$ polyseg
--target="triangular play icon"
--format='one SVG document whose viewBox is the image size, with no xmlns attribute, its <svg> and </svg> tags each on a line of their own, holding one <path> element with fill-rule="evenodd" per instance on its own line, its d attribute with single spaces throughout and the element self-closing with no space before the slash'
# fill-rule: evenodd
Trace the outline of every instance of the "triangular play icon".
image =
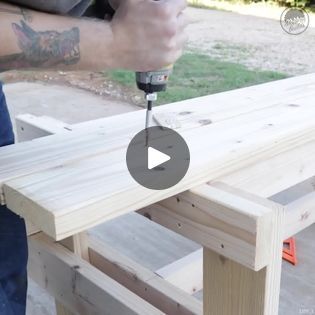
<svg viewBox="0 0 315 315">
<path fill-rule="evenodd" d="M 155 149 L 152 147 L 148 147 L 148 169 L 150 170 L 170 160 L 171 158 L 170 156 L 160 151 Z"/>
</svg>

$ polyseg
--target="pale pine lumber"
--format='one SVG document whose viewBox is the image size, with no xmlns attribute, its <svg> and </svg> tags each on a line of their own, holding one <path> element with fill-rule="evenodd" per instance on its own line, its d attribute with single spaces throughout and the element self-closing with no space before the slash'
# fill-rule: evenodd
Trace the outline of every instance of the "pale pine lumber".
<svg viewBox="0 0 315 315">
<path fill-rule="evenodd" d="M 218 187 L 206 185 L 197 188 L 198 194 L 195 193 L 194 189 L 183 193 L 178 196 L 169 198 L 159 203 L 147 207 L 140 211 L 140 212 L 154 221 L 194 241 L 252 269 L 258 270 L 267 265 L 270 258 L 270 233 L 273 203 L 254 196 L 248 197 L 250 195 L 236 189 L 229 190 L 226 185 L 217 184 Z"/>
<path fill-rule="evenodd" d="M 303 230 L 309 226 L 315 223 L 315 192 L 311 192 L 292 202 L 285 206 L 285 229 L 283 238 L 284 240 L 292 236 Z"/>
<path fill-rule="evenodd" d="M 312 167 L 314 167 L 312 151 L 315 155 L 315 142 L 304 144 L 304 148 L 298 147 L 276 156 L 271 159 L 262 161 L 229 175 L 225 176 L 222 180 L 233 185 L 266 197 L 278 193 L 289 185 L 293 185 L 306 179 L 313 171 Z M 298 203 L 294 202 L 288 209 L 289 210 L 286 216 L 285 238 L 293 235 L 304 228 L 314 223 L 314 211 L 311 205 L 312 201 L 304 205 L 304 201 L 310 200 L 311 196 L 307 196 L 307 198 L 301 198 Z M 31 135 L 27 128 L 18 128 L 18 134 L 19 140 L 23 139 L 30 140 L 30 137 L 37 137 L 48 130 L 46 125 L 45 127 L 46 117 L 38 117 L 30 115 L 19 115 L 18 120 L 22 127 L 28 126 L 33 127 Z M 61 132 L 61 128 L 68 131 L 78 128 L 90 127 L 95 126 L 91 121 L 70 126 L 62 122 L 51 120 L 49 125 L 50 133 L 57 132 Z M 34 225 L 27 221 L 28 234 L 32 234 L 40 231 Z M 101 128 L 103 128 L 103 118 L 94 122 Z M 270 182 L 269 179 L 272 174 L 276 178 Z M 193 192 L 198 195 L 198 187 L 196 187 Z M 287 158 L 290 153 L 290 159 Z M 152 220 L 157 218 L 153 216 Z M 308 152 L 308 154 L 303 153 Z"/>
<path fill-rule="evenodd" d="M 204 315 L 250 315 L 263 315 L 262 309 L 264 304 L 264 297 L 265 291 L 264 286 L 266 274 L 265 268 L 257 272 L 243 266 L 208 249 L 204 249 L 204 299 L 204 304 L 205 310 Z"/>
<path fill-rule="evenodd" d="M 191 293 L 191 288 L 197 288 L 201 290 L 203 285 L 201 285 L 202 274 L 202 264 L 203 258 L 200 254 L 200 250 L 199 250 L 175 262 L 158 270 L 157 273 L 173 284 Z M 285 212 L 283 241 L 303 230 L 315 222 L 315 192 L 311 192 L 293 201 L 284 207 Z M 143 214 L 149 215 L 152 220 L 165 226 L 171 226 L 164 223 L 172 220 L 172 217 L 165 213 L 161 213 L 161 216 L 157 216 L 146 209 L 145 209 L 140 212 Z M 191 236 L 187 233 L 180 233 L 187 237 Z M 177 223 L 183 222 L 183 218 L 180 218 Z M 173 228 L 171 229 L 178 232 L 178 228 Z M 164 214 L 164 220 L 160 220 Z M 213 252 L 211 255 L 216 256 Z M 193 259 L 190 258 L 192 255 Z"/>
<path fill-rule="evenodd" d="M 63 305 L 57 302 L 56 303 L 56 314 L 59 315 L 73 315 L 75 314 L 65 308 Z"/>
<path fill-rule="evenodd" d="M 277 206 L 273 210 L 274 215 L 272 225 L 272 238 L 269 245 L 272 253 L 268 266 L 256 272 L 237 263 L 223 256 L 208 249 L 204 249 L 204 315 L 273 315 L 278 314 L 280 286 L 282 255 L 283 224 L 284 222 L 284 210 L 282 206 Z"/>
<path fill-rule="evenodd" d="M 81 258 L 88 262 L 89 262 L 88 239 L 87 232 L 81 232 L 65 239 L 64 239 L 60 242 L 59 243 L 70 251 L 74 253 L 76 256 Z M 70 310 L 57 300 L 55 302 L 56 307 L 57 315 L 71 315 L 73 314 Z"/>
<path fill-rule="evenodd" d="M 185 101 L 178 102 L 171 104 L 171 108 L 168 106 L 159 106 L 154 109 L 154 113 L 166 114 L 170 112 L 177 115 L 176 120 L 185 125 L 189 122 L 193 121 L 197 122 L 198 118 L 203 120 L 211 118 L 211 122 L 215 122 L 272 105 L 278 104 L 280 99 L 283 104 L 288 103 L 295 104 L 291 101 L 298 99 L 300 95 L 304 95 L 308 97 L 314 96 L 315 80 L 314 74 L 308 74 L 302 76 L 270 82 L 258 85 L 219 93 L 190 100 L 189 103 Z M 122 115 L 117 115 L 112 117 L 100 118 L 96 120 L 78 123 L 74 125 L 70 125 L 45 116 L 38 117 L 28 114 L 17 116 L 17 125 L 21 123 L 31 127 L 35 126 L 45 132 L 52 134 L 65 130 L 71 131 L 76 130 L 93 131 L 100 130 L 110 134 L 120 134 L 126 131 L 126 127 L 135 132 L 139 131 L 139 126 L 143 125 L 143 117 L 139 117 L 139 113 L 133 112 Z M 211 107 L 211 117 L 205 116 L 209 114 L 207 109 L 203 105 L 207 101 L 212 102 Z M 22 130 L 22 137 L 28 138 L 29 134 L 27 130 Z M 129 122 L 126 124 L 121 124 L 122 120 Z M 36 129 L 36 139 L 40 135 Z M 232 99 L 234 102 L 227 102 L 226 99 Z M 186 114 L 190 111 L 192 115 Z"/>
<path fill-rule="evenodd" d="M 175 261 L 170 264 L 163 267 L 154 272 L 170 283 L 184 291 L 190 294 L 193 294 L 203 289 L 203 279 L 202 275 L 203 263 L 203 254 L 202 249 L 200 249 L 187 255 L 178 260 Z"/>
<path fill-rule="evenodd" d="M 273 269 L 275 269 L 274 267 Z M 274 304 L 274 303 L 273 302 L 273 304 Z"/>
<path fill-rule="evenodd" d="M 273 269 L 275 269 L 274 267 Z M 274 303 L 273 302 L 273 304 L 274 304 Z"/>
<path fill-rule="evenodd" d="M 89 244 L 88 237 L 89 237 L 86 231 L 79 233 L 72 236 L 61 241 L 60 244 L 61 244 L 69 250 L 71 251 L 79 257 L 87 261 L 89 261 L 89 250 L 88 246 Z"/>
<path fill-rule="evenodd" d="M 183 315 L 202 314 L 202 304 L 194 298 L 184 295 L 176 288 L 169 285 L 152 272 L 146 269 L 118 253 L 109 247 L 94 240 L 91 245 L 92 261 L 99 269 L 105 271 L 118 280 L 126 287 L 138 292 L 142 296 L 156 305 L 161 309 L 166 309 L 169 314 L 179 314 Z M 45 117 L 38 118 L 30 115 L 24 115 L 20 117 L 18 126 L 20 126 L 19 133 L 19 140 L 29 140 L 34 137 L 45 136 L 46 129 L 40 133 L 41 125 L 47 121 Z M 78 256 L 83 258 L 89 262 L 89 255 L 87 251 L 87 243 L 85 234 L 81 233 L 62 240 L 62 245 L 67 248 Z M 56 301 L 56 310 L 58 315 L 74 314 L 69 309 L 63 306 L 64 305 Z M 60 126 L 64 125 L 60 123 L 55 126 L 50 124 L 49 133 L 60 132 Z M 112 268 L 106 268 L 108 264 L 113 264 Z M 133 270 L 135 274 L 131 276 L 130 271 Z M 145 281 L 141 286 L 141 280 Z M 140 286 L 138 290 L 134 288 Z M 117 265 L 119 259 L 120 263 Z"/>
<path fill-rule="evenodd" d="M 88 238 L 87 232 L 82 232 L 67 238 L 61 241 L 60 244 L 72 252 L 77 256 L 83 259 L 88 262 L 89 262 Z M 73 312 L 72 312 L 66 307 L 56 299 L 55 302 L 57 315 L 73 315 Z"/>
<path fill-rule="evenodd" d="M 315 193 L 311 192 L 293 201 L 284 207 L 285 212 L 284 227 L 284 234 L 282 237 L 282 241 L 296 234 L 309 226 L 315 222 Z M 171 279 L 172 283 L 182 288 L 186 289 L 186 278 L 190 279 L 190 274 L 193 274 L 193 279 L 190 283 L 190 287 L 197 287 L 200 283 L 200 278 L 202 278 L 202 268 L 195 269 L 194 266 L 197 265 L 202 266 L 203 255 L 196 255 L 200 251 L 197 251 L 161 269 L 157 273 L 167 280 Z M 151 212 L 150 209 L 145 209 L 140 213 L 148 215 L 152 220 L 178 232 L 178 228 L 176 224 L 172 225 L 173 216 L 169 215 L 170 212 L 164 213 Z M 241 269 L 243 270 L 238 264 L 228 259 L 224 259 L 231 264 L 230 272 L 235 269 L 231 268 L 234 266 L 236 270 Z M 208 253 L 215 261 L 219 256 L 213 252 L 209 251 Z M 185 229 L 180 233 L 188 238 L 192 235 L 187 232 L 186 234 Z M 182 226 L 184 220 L 182 216 L 176 222 Z M 198 257 L 198 260 L 186 260 L 191 255 L 195 255 L 192 257 Z M 249 270 L 243 269 L 249 275 L 254 275 Z M 276 206 L 275 202 L 270 204 L 271 207 Z M 223 186 L 226 190 L 229 187 L 225 185 Z M 248 194 L 246 194 L 248 198 L 252 197 Z M 223 254 L 221 254 L 221 261 L 223 258 Z M 222 187 L 222 184 L 218 185 Z M 200 290 L 203 287 L 199 287 Z"/>
<path fill-rule="evenodd" d="M 268 198 L 300 183 L 314 176 L 315 172 L 315 165 L 314 161 L 315 151 L 315 141 L 310 141 L 300 146 L 288 148 L 288 150 L 272 157 L 269 159 L 259 161 L 229 174 L 226 175 L 216 180 L 224 182 L 231 186 L 239 188 L 260 196 L 261 197 Z"/>
<path fill-rule="evenodd" d="M 283 248 L 283 236 L 284 232 L 285 212 L 284 207 L 280 206 L 273 208 L 273 213 L 272 234 L 271 243 L 269 244 L 271 251 L 271 257 L 269 263 L 266 267 L 265 289 L 264 304 L 264 315 L 269 315 L 278 314 L 279 310 L 279 305 L 281 282 L 282 256 Z"/>
<path fill-rule="evenodd" d="M 19 142 L 22 142 L 32 140 L 36 138 L 44 137 L 50 135 L 68 131 L 71 130 L 71 126 L 65 123 L 50 117 L 46 116 L 37 117 L 33 115 L 28 114 L 24 114 L 16 117 L 15 119 Z"/>
<path fill-rule="evenodd" d="M 34 225 L 34 224 L 29 221 L 25 221 L 26 227 L 26 231 L 28 236 L 35 234 L 41 231 Z"/>
<path fill-rule="evenodd" d="M 166 281 L 153 272 L 113 249 L 109 245 L 94 238 L 90 238 L 89 244 L 90 258 L 91 264 L 134 293 L 165 313 L 175 315 L 202 315 L 202 303 L 195 298 L 182 291 Z"/>
<path fill-rule="evenodd" d="M 96 121 L 78 124 L 70 127 L 78 133 L 58 136 L 52 139 L 37 139 L 32 144 L 26 144 L 1 148 L 0 173 L 0 183 L 6 180 L 55 166 L 81 158 L 96 154 L 109 138 L 115 141 L 121 140 L 121 135 L 134 134 L 143 128 L 144 111 L 139 111 L 117 116 L 103 118 Z M 299 103 L 301 98 L 310 99 L 315 96 L 315 74 L 267 83 L 257 86 L 235 90 L 195 99 L 162 106 L 154 109 L 158 113 L 165 113 L 169 112 L 176 113 L 182 125 L 182 130 L 192 127 L 196 128 L 200 126 L 200 120 L 210 120 L 214 123 L 247 113 L 278 105 L 293 105 Z M 51 151 L 58 151 L 58 155 L 54 159 L 51 155 Z M 128 143 L 128 139 L 122 143 Z M 89 142 L 85 141 L 89 137 Z M 79 141 L 81 145 L 76 145 Z"/>
<path fill-rule="evenodd" d="M 18 138 L 20 142 L 31 140 L 35 138 L 43 137 L 51 134 L 58 133 L 65 131 L 65 124 L 59 121 L 52 118 L 43 116 L 39 120 L 37 117 L 30 115 L 24 115 L 21 117 L 16 117 L 16 126 Z M 76 254 L 77 256 L 82 258 L 88 261 L 89 258 L 88 253 L 88 249 L 86 239 L 86 232 L 81 232 L 62 241 L 64 247 Z M 74 315 L 74 313 L 64 306 L 62 302 L 60 303 L 58 299 L 55 299 L 56 311 L 57 315 Z M 26 225 L 27 231 L 28 236 L 39 232 L 37 228 L 29 221 L 26 221 Z"/>
<path fill-rule="evenodd" d="M 125 288 L 109 277 L 59 244 L 55 243 L 42 233 L 29 237 L 29 274 L 37 283 L 49 292 L 65 305 L 74 313 L 84 314 L 113 315 L 160 315 L 165 314 Z"/>
<path fill-rule="evenodd" d="M 289 147 L 294 147 L 315 139 L 315 124 L 312 118 L 315 110 L 311 101 L 307 98 L 302 97 L 299 106 L 290 106 L 282 104 L 230 118 L 214 124 L 182 131 L 181 133 L 187 141 L 191 151 L 191 166 L 185 178 L 177 185 L 166 191 L 153 192 L 141 187 L 130 177 L 125 164 L 125 147 L 120 148 L 121 143 L 108 142 L 95 157 L 86 158 L 13 180 L 6 182 L 5 188 L 8 206 L 14 211 L 24 216 L 31 216 L 42 229 L 50 235 L 57 239 L 61 239 L 121 214 L 143 207 L 200 184 L 256 162 L 287 151 Z M 208 133 L 217 135 L 214 137 L 208 137 Z M 235 130 L 235 126 L 242 127 Z"/>
</svg>

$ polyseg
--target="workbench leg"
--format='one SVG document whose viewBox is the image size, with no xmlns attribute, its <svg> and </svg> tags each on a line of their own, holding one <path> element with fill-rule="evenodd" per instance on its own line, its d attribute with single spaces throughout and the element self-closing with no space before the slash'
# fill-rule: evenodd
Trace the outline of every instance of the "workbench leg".
<svg viewBox="0 0 315 315">
<path fill-rule="evenodd" d="M 88 240 L 88 236 L 86 232 L 82 232 L 80 233 L 65 239 L 60 242 L 60 244 L 61 244 L 69 250 L 73 252 L 77 255 L 84 259 L 84 260 L 89 261 Z M 55 299 L 56 309 L 57 315 L 74 315 L 74 313 L 69 310 L 64 306 L 56 300 Z"/>
<path fill-rule="evenodd" d="M 283 237 L 283 224 L 284 212 L 281 208 L 275 210 L 273 233 L 273 240 L 270 245 L 271 251 L 271 257 L 269 265 L 259 271 L 254 271 L 220 255 L 208 249 L 204 248 L 204 281 L 204 315 L 277 315 L 279 306 L 280 285 L 281 273 Z"/>
</svg>

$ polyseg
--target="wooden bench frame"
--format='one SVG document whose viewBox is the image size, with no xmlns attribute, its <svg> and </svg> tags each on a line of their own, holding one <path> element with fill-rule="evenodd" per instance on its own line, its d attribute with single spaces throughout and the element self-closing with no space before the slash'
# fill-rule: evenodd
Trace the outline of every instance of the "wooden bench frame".
<svg viewBox="0 0 315 315">
<path fill-rule="evenodd" d="M 201 271 L 202 255 L 200 251 L 155 272 L 150 271 L 114 250 L 105 244 L 89 238 L 85 232 L 75 235 L 57 243 L 42 233 L 31 228 L 29 234 L 30 261 L 29 266 L 30 276 L 56 298 L 58 315 L 75 314 L 111 314 L 124 315 L 135 314 L 152 315 L 156 314 L 185 315 L 191 314 L 218 315 L 274 315 L 278 313 L 280 287 L 282 248 L 283 240 L 304 229 L 315 222 L 315 192 L 311 192 L 284 206 L 267 199 L 272 193 L 279 193 L 280 184 L 271 189 L 262 197 L 228 185 L 238 178 L 249 176 L 262 168 L 267 161 L 258 164 L 230 176 L 227 185 L 224 178 L 210 185 L 196 188 L 138 211 L 142 215 L 202 245 L 203 249 L 203 280 Z M 60 132 L 66 132 L 86 126 L 91 122 L 71 126 L 47 117 L 35 117 L 31 115 L 21 115 L 16 120 L 19 140 L 23 141 Z M 203 304 L 190 294 L 204 288 Z M 189 282 L 183 280 L 185 274 L 190 274 Z M 254 185 L 250 181 L 247 186 Z"/>
</svg>

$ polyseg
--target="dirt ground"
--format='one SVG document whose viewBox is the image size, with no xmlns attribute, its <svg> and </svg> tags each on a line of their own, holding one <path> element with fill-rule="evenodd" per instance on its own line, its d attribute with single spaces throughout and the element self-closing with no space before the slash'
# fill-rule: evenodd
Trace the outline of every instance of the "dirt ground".
<svg viewBox="0 0 315 315">
<path fill-rule="evenodd" d="M 188 47 L 203 51 L 213 57 L 221 60 L 237 62 L 245 65 L 253 69 L 271 70 L 296 75 L 315 71 L 315 28 L 310 27 L 303 33 L 299 35 L 290 35 L 284 32 L 281 27 L 279 21 L 275 20 L 246 15 L 242 15 L 231 12 L 190 8 L 187 10 L 192 19 L 192 23 L 188 28 L 189 40 Z"/>
</svg>

